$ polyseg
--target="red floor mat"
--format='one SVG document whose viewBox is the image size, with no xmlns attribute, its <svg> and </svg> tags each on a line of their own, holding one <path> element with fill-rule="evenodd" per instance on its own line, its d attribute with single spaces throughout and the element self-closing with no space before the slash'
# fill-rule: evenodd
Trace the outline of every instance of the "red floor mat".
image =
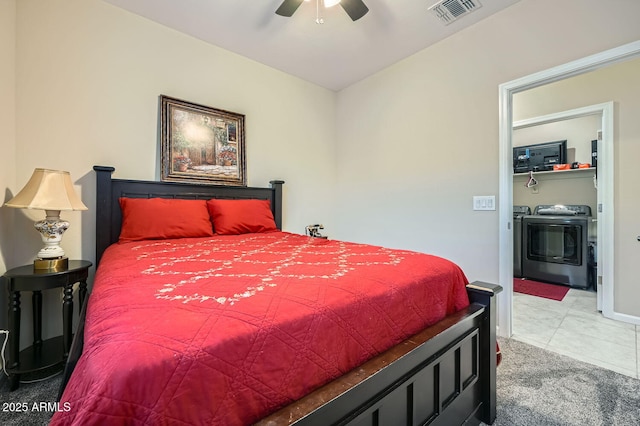
<svg viewBox="0 0 640 426">
<path fill-rule="evenodd" d="M 514 291 L 520 293 L 541 297 L 558 301 L 562 301 L 565 296 L 568 292 L 570 288 L 568 286 L 544 283 L 525 279 L 514 278 Z"/>
</svg>

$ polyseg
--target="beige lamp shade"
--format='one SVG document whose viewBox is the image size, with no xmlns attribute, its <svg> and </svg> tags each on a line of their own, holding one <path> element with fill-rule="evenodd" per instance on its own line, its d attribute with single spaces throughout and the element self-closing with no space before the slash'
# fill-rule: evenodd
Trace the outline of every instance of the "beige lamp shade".
<svg viewBox="0 0 640 426">
<path fill-rule="evenodd" d="M 69 222 L 60 219 L 60 211 L 77 210 L 88 210 L 74 190 L 69 172 L 37 168 L 23 189 L 5 205 L 9 207 L 29 209 L 40 209 L 46 211 L 46 218 L 35 223 L 35 228 L 40 232 L 44 247 L 39 251 L 33 267 L 37 270 L 51 270 L 58 271 L 68 269 L 68 260 L 60 244 L 63 235 L 69 226 Z"/>
<path fill-rule="evenodd" d="M 57 211 L 80 210 L 87 210 L 87 208 L 83 203 L 74 190 L 69 172 L 37 168 L 23 189 L 14 197 L 9 201 L 4 204 L 8 207 Z"/>
</svg>

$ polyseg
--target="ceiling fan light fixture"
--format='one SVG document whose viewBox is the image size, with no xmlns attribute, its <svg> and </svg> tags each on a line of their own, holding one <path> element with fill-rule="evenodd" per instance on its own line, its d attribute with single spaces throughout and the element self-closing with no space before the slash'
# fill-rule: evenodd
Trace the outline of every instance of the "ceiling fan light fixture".
<svg viewBox="0 0 640 426">
<path fill-rule="evenodd" d="M 326 8 L 340 4 L 343 10 L 348 14 L 352 21 L 357 21 L 370 11 L 363 0 L 322 0 L 323 7 Z M 283 0 L 282 4 L 278 8 L 275 13 L 281 16 L 291 17 L 298 8 L 305 0 Z M 316 0 L 317 21 L 321 20 L 319 11 L 320 9 L 320 0 Z M 479 0 L 454 0 L 457 1 L 463 1 L 470 2 Z M 439 0 L 442 1 L 455 1 L 453 0 Z"/>
</svg>

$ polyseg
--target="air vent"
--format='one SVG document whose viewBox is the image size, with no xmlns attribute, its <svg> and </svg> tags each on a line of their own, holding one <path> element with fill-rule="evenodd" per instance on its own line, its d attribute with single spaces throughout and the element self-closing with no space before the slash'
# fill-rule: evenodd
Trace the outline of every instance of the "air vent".
<svg viewBox="0 0 640 426">
<path fill-rule="evenodd" d="M 481 7 L 479 0 L 443 0 L 428 8 L 441 21 L 446 25 L 447 25 L 461 17 Z"/>
</svg>

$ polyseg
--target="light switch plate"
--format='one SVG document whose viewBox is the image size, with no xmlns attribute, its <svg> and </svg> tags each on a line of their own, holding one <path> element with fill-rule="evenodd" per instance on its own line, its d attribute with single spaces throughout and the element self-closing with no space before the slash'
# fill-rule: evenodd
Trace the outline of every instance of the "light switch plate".
<svg viewBox="0 0 640 426">
<path fill-rule="evenodd" d="M 489 211 L 496 210 L 495 200 L 495 196 L 473 196 L 473 210 L 484 211 Z"/>
</svg>

